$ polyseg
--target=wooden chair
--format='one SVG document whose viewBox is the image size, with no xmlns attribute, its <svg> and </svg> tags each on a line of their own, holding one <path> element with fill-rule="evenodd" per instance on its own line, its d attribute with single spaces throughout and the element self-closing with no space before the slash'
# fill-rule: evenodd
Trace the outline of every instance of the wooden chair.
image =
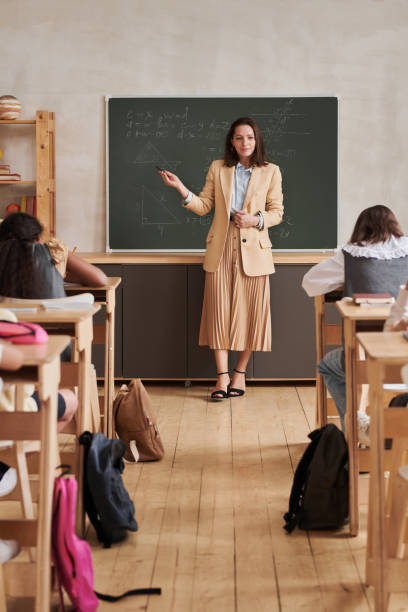
<svg viewBox="0 0 408 612">
<path fill-rule="evenodd" d="M 393 440 L 388 478 L 386 480 L 385 531 L 386 549 L 385 553 L 387 565 L 387 580 L 385 586 L 388 601 L 392 592 L 408 592 L 408 551 L 407 547 L 408 541 L 407 517 L 408 519 L 408 467 L 406 463 L 408 456 L 408 438 L 400 437 L 401 432 L 407 433 L 408 408 L 386 408 L 384 412 L 384 436 Z M 367 535 L 367 582 L 376 587 L 373 559 L 373 526 L 370 514 L 369 513 Z"/>
<path fill-rule="evenodd" d="M 341 290 L 334 291 L 314 298 L 315 312 L 316 344 L 316 363 L 318 364 L 327 351 L 328 347 L 339 346 L 342 344 L 342 328 L 341 323 L 328 323 L 328 306 L 333 304 L 343 296 Z M 331 422 L 335 422 L 339 427 L 340 421 L 333 399 L 328 394 L 322 375 L 316 370 L 316 427 L 322 427 Z"/>
<path fill-rule="evenodd" d="M 7 612 L 6 599 L 4 584 L 3 570 L 3 566 L 0 562 L 0 612 Z"/>
<path fill-rule="evenodd" d="M 0 413 L 0 439 L 17 443 L 25 441 L 31 443 L 40 441 L 39 476 L 39 500 L 38 511 L 35 518 L 1 518 L 0 523 L 0 539 L 17 539 L 22 547 L 36 547 L 35 563 L 23 561 L 10 562 L 1 567 L 1 573 L 4 578 L 3 594 L 0 587 L 0 606 L 4 605 L 4 592 L 13 597 L 36 597 L 35 612 L 47 612 L 50 608 L 51 580 L 51 535 L 52 501 L 55 469 L 59 462 L 58 455 L 56 422 L 57 414 L 57 392 L 60 375 L 60 355 L 69 343 L 69 336 L 54 336 L 44 345 L 19 346 L 23 356 L 23 365 L 19 371 L 2 371 L 1 376 L 6 382 L 18 385 L 29 384 L 37 384 L 42 406 L 41 412 L 25 412 L 21 410 Z M 17 399 L 18 407 L 21 399 Z"/>
</svg>

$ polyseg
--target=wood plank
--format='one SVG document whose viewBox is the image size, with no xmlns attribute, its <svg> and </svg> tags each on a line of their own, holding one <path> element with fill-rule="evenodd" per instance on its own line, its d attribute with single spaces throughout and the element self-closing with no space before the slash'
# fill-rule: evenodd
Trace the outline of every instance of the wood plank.
<svg viewBox="0 0 408 612">
<path fill-rule="evenodd" d="M 290 535 L 283 530 L 283 514 L 288 510 L 288 503 L 293 477 L 293 466 L 289 453 L 281 413 L 287 410 L 288 405 L 296 403 L 298 408 L 300 417 L 305 408 L 296 397 L 296 393 L 280 387 L 264 389 L 256 404 L 258 417 L 259 435 L 263 469 L 267 493 L 268 514 L 279 593 L 280 609 L 289 612 L 296 610 L 311 610 L 319 612 L 324 610 L 319 581 L 306 532 L 296 530 Z M 308 410 L 310 417 L 314 419 L 315 389 L 306 387 L 297 388 L 300 397 L 308 396 Z M 301 450 L 307 445 L 302 443 Z M 313 394 L 308 391 L 312 389 Z"/>
<path fill-rule="evenodd" d="M 340 610 L 367 611 L 369 608 L 361 578 L 356 570 L 351 553 L 347 545 L 348 533 L 348 526 L 336 532 L 316 531 L 309 532 L 309 539 L 314 562 L 319 579 L 319 583 L 324 606 L 324 610 L 336 609 Z M 306 419 L 301 417 L 295 403 L 279 405 L 289 451 L 294 466 L 296 466 L 302 453 L 299 441 L 306 440 L 309 429 Z"/>
<path fill-rule="evenodd" d="M 267 492 L 264 480 L 261 452 L 259 442 L 259 434 L 256 411 L 253 406 L 257 390 L 249 386 L 246 396 L 234 399 L 232 406 L 232 431 L 234 488 L 233 492 L 234 508 L 236 579 L 236 595 L 240 611 L 260 611 L 271 612 L 280 609 L 279 596 L 275 579 L 274 560 L 267 503 Z"/>
</svg>

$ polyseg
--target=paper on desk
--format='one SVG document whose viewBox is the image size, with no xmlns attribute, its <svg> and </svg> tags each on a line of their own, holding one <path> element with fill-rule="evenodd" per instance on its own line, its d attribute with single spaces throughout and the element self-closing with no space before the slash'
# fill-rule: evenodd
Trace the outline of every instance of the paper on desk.
<svg viewBox="0 0 408 612">
<path fill-rule="evenodd" d="M 44 308 L 48 310 L 61 309 L 69 310 L 76 309 L 91 309 L 94 303 L 94 298 L 93 294 L 89 293 L 84 293 L 73 296 L 48 300 L 41 300 L 41 304 Z"/>
</svg>

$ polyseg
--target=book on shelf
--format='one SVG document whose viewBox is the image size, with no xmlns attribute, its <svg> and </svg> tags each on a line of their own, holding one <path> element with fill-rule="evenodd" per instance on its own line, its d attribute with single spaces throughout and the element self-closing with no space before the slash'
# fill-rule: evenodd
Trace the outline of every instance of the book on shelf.
<svg viewBox="0 0 408 612">
<path fill-rule="evenodd" d="M 354 303 L 361 305 L 379 305 L 383 304 L 385 305 L 389 304 L 393 304 L 395 300 L 390 293 L 354 293 L 353 296 Z"/>
<path fill-rule="evenodd" d="M 31 215 L 34 216 L 34 196 L 27 196 L 26 199 L 26 213 Z"/>
<path fill-rule="evenodd" d="M 24 212 L 24 214 L 27 210 L 27 198 L 26 196 L 22 196 L 20 199 L 20 212 Z"/>
<path fill-rule="evenodd" d="M 10 174 L 10 166 L 7 164 L 0 164 L 0 174 Z"/>
<path fill-rule="evenodd" d="M 35 195 L 33 198 L 33 210 L 32 215 L 36 217 L 37 215 L 37 199 Z"/>
<path fill-rule="evenodd" d="M 13 181 L 17 182 L 21 181 L 21 175 L 17 173 L 9 173 L 5 174 L 0 174 L 0 181 Z"/>
</svg>

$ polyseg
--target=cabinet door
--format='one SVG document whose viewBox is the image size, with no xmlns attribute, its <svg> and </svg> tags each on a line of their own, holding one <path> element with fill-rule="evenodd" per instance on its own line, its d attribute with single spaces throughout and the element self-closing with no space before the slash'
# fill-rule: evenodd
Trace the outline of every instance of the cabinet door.
<svg viewBox="0 0 408 612">
<path fill-rule="evenodd" d="M 124 265 L 123 283 L 124 287 L 123 316 L 123 376 L 127 378 L 135 377 L 152 378 L 183 378 L 187 376 L 187 357 L 186 353 L 187 339 L 187 269 L 185 265 L 162 265 Z"/>
<path fill-rule="evenodd" d="M 188 265 L 188 344 L 187 348 L 188 354 L 188 364 L 187 369 L 189 378 L 214 378 L 216 375 L 216 368 L 213 353 L 208 347 L 198 345 L 205 277 L 205 273 L 200 265 Z M 230 354 L 229 366 L 230 372 L 236 363 L 237 352 L 233 351 Z M 247 369 L 247 378 L 253 377 L 253 358 L 251 357 Z"/>
<path fill-rule="evenodd" d="M 122 337 L 123 335 L 122 324 L 123 281 L 117 288 L 115 294 L 115 331 L 114 354 L 114 377 L 122 377 Z M 104 377 L 105 353 L 105 346 L 92 344 L 92 362 L 95 366 L 98 377 Z M 97 265 L 97 267 L 104 271 L 107 276 L 116 277 L 122 277 L 123 273 L 123 265 L 118 265 L 109 264 L 107 265 Z M 105 320 L 105 307 L 103 306 L 99 312 L 94 316 L 94 324 L 104 324 Z"/>
<path fill-rule="evenodd" d="M 276 266 L 276 273 L 270 276 L 271 298 L 272 335 L 272 353 L 264 353 L 258 352 L 254 354 L 254 377 L 281 379 L 291 378 L 295 379 L 308 378 L 315 378 L 316 364 L 315 337 L 314 300 L 308 297 L 301 285 L 303 276 L 311 266 L 307 265 L 300 265 L 282 264 Z"/>
</svg>

